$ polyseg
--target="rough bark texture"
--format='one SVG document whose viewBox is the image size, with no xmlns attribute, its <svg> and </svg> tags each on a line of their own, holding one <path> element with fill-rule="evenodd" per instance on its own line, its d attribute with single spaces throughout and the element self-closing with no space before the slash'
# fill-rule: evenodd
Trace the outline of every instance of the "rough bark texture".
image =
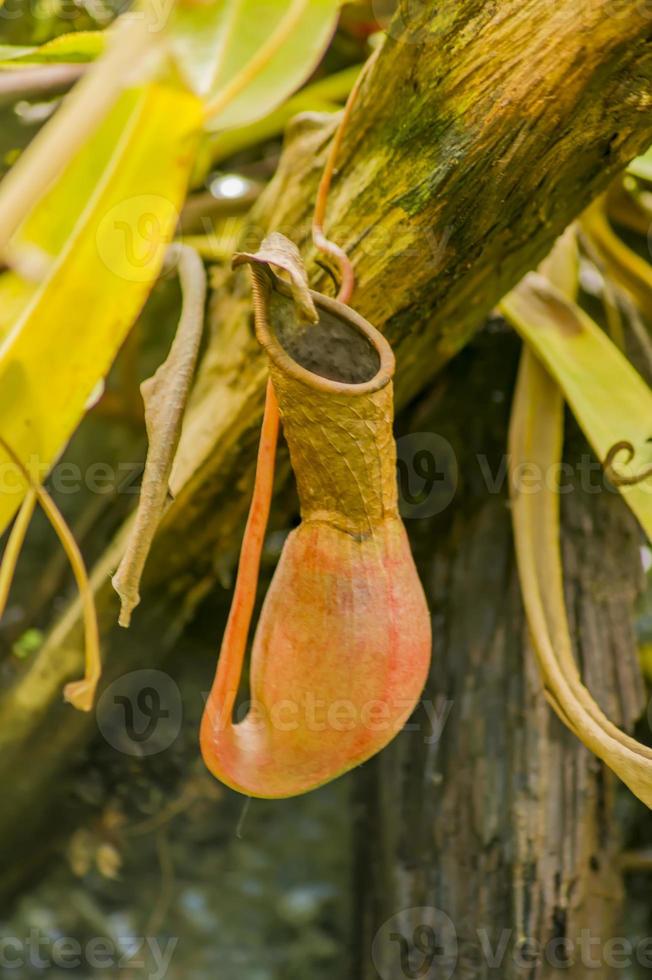
<svg viewBox="0 0 652 980">
<path fill-rule="evenodd" d="M 555 237 L 630 158 L 652 141 L 649 84 L 652 73 L 652 21 L 640 4 L 613 4 L 608 0 L 499 0 L 475 0 L 461 4 L 408 4 L 409 20 L 398 18 L 353 115 L 329 207 L 328 232 L 350 250 L 358 275 L 355 306 L 390 337 L 397 353 L 397 404 L 405 404 L 471 336 L 498 298 L 546 253 Z M 115 629 L 116 606 L 108 580 L 122 551 L 119 540 L 95 570 L 109 678 L 144 661 L 159 662 L 203 594 L 232 570 L 249 491 L 264 385 L 264 367 L 253 340 L 246 280 L 220 273 L 213 333 L 199 374 L 172 484 L 175 495 L 156 543 L 143 584 L 143 600 L 130 634 Z M 60 774 L 71 761 L 71 753 L 94 731 L 93 719 L 80 716 L 61 704 L 61 686 L 81 672 L 81 638 L 77 610 L 72 608 L 59 623 L 36 659 L 11 682 L 0 703 L 0 776 L 7 787 L 0 818 L 0 839 L 5 856 L 30 843 L 55 803 Z M 333 121 L 296 125 L 276 177 L 255 209 L 248 246 L 255 245 L 266 230 L 280 229 L 305 247 L 314 193 L 333 126 Z M 287 477 L 287 465 L 281 465 L 279 483 Z"/>
<path fill-rule="evenodd" d="M 417 927 L 439 925 L 430 912 L 418 911 L 383 930 L 383 924 L 405 909 L 439 909 L 453 921 L 457 938 L 457 966 L 449 973 L 448 951 L 441 951 L 421 976 L 544 980 L 561 974 L 574 980 L 621 975 L 610 967 L 607 943 L 613 937 L 629 935 L 621 920 L 622 881 L 618 866 L 620 829 L 613 813 L 615 779 L 561 724 L 547 705 L 524 623 L 514 559 L 502 456 L 517 353 L 514 339 L 498 334 L 486 336 L 447 371 L 447 393 L 410 424 L 410 430 L 436 431 L 452 442 L 460 467 L 458 495 L 448 509 L 413 536 L 433 612 L 434 660 L 427 696 L 435 706 L 446 705 L 443 737 L 432 743 L 425 714 L 419 713 L 420 730 L 404 734 L 360 777 L 361 819 L 359 829 L 359 978 L 397 980 L 403 977 L 397 933 L 408 942 L 410 967 L 416 971 L 428 960 Z M 630 729 L 643 708 L 643 693 L 631 624 L 641 574 L 638 559 L 639 530 L 621 500 L 592 473 L 592 492 L 586 490 L 588 465 L 597 465 L 571 421 L 566 457 L 575 471 L 563 507 L 567 600 L 584 674 L 594 695 L 611 717 Z M 589 930 L 594 944 L 581 946 L 582 930 Z"/>
</svg>

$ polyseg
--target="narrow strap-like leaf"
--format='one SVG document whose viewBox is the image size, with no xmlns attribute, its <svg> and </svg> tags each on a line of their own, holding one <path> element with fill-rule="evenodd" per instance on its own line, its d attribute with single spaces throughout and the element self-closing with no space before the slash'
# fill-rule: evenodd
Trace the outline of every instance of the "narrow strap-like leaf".
<svg viewBox="0 0 652 980">
<path fill-rule="evenodd" d="M 589 749 L 604 761 L 642 801 L 652 808 L 652 750 L 619 729 L 607 718 L 583 683 L 574 656 L 572 639 L 565 604 L 560 538 L 560 488 L 550 480 L 553 474 L 559 474 L 563 443 L 563 382 L 569 378 L 572 353 L 564 349 L 562 337 L 584 337 L 585 317 L 573 301 L 577 291 L 577 257 L 574 230 L 569 232 L 559 241 L 535 282 L 536 288 L 510 295 L 502 303 L 503 310 L 525 339 L 510 422 L 509 443 L 510 492 L 515 544 L 521 589 L 532 641 L 549 703 L 563 721 Z M 533 492 L 524 491 L 520 483 L 522 472 L 541 474 L 540 486 Z M 580 359 L 574 370 L 594 398 L 591 378 L 580 374 L 586 363 Z M 545 364 L 556 365 L 555 379 L 534 352 L 546 354 Z M 589 328 L 588 352 L 582 348 L 585 358 L 591 355 L 593 331 Z M 555 357 L 555 342 L 561 343 L 565 357 Z M 554 335 L 548 347 L 545 334 Z M 568 382 L 567 388 L 574 393 L 576 388 Z"/>
<path fill-rule="evenodd" d="M 632 448 L 628 455 L 618 456 L 618 473 L 624 478 L 616 481 L 623 498 L 639 520 L 648 538 L 652 539 L 652 488 L 640 482 L 652 464 L 652 391 L 620 350 L 587 314 L 542 275 L 531 272 L 500 304 L 501 311 L 536 354 L 559 385 L 585 435 L 601 461 L 615 466 L 614 449 L 624 444 Z"/>
<path fill-rule="evenodd" d="M 509 441 L 510 485 L 513 525 L 522 594 L 533 644 L 550 703 L 561 719 L 587 747 L 606 763 L 647 806 L 652 807 L 652 750 L 622 732 L 606 717 L 581 681 L 572 651 L 572 642 L 564 603 L 562 569 L 559 541 L 559 492 L 550 486 L 550 473 L 559 472 L 563 430 L 563 401 L 559 387 L 526 345 L 523 352 L 513 407 Z M 518 481 L 524 465 L 545 476 L 537 493 L 522 492 Z"/>
</svg>

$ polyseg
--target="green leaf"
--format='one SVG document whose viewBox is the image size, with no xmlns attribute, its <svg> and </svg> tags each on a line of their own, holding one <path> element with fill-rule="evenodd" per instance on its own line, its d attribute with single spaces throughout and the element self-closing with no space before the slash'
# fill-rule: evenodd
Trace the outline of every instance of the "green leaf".
<svg viewBox="0 0 652 980">
<path fill-rule="evenodd" d="M 206 140 L 203 152 L 203 169 L 195 172 L 192 182 L 200 183 L 210 168 L 239 152 L 282 134 L 289 121 L 301 112 L 333 113 L 341 110 L 341 103 L 346 100 L 361 70 L 361 65 L 356 65 L 318 80 L 308 85 L 266 115 L 251 123 L 212 134 Z"/>
<path fill-rule="evenodd" d="M 645 472 L 652 464 L 652 392 L 628 360 L 590 317 L 539 274 L 531 273 L 500 303 L 501 312 L 517 330 L 559 385 L 574 414 L 601 462 L 606 460 L 615 445 L 627 442 L 633 449 L 633 458 L 628 462 L 628 454 L 618 455 L 614 460 L 614 468 L 631 479 Z M 617 487 L 652 541 L 652 478 L 635 485 Z"/>
<path fill-rule="evenodd" d="M 81 31 L 79 32 L 62 35 L 40 46 L 27 46 L 0 45 L 0 68 L 17 68 L 22 65 L 29 66 L 37 64 L 62 63 L 85 63 L 93 60 L 104 52 L 105 46 L 105 34 L 101 31 Z"/>
<path fill-rule="evenodd" d="M 175 7 L 169 28 L 171 46 L 183 77 L 192 90 L 210 102 L 231 89 L 236 79 L 251 72 L 245 85 L 234 94 L 209 122 L 213 130 L 244 125 L 269 113 L 305 81 L 319 61 L 328 44 L 336 25 L 341 0 L 269 0 L 264 5 L 255 0 L 218 0 L 207 5 L 180 3 Z M 259 65 L 254 60 L 285 23 L 290 25 L 290 31 Z"/>
<path fill-rule="evenodd" d="M 0 433 L 31 473 L 42 476 L 50 469 L 81 419 L 91 393 L 107 371 L 157 277 L 183 201 L 203 119 L 203 106 L 194 96 L 166 85 L 152 83 L 125 92 L 11 241 L 11 256 L 18 271 L 1 280 L 0 289 L 12 295 L 20 279 L 24 308 L 0 345 Z M 0 498 L 0 531 L 5 527 L 24 495 L 26 482 L 15 473 L 4 453 L 0 453 L 0 469 L 5 473 L 4 491 Z M 23 281 L 25 269 L 36 270 L 42 278 L 36 286 Z"/>
</svg>

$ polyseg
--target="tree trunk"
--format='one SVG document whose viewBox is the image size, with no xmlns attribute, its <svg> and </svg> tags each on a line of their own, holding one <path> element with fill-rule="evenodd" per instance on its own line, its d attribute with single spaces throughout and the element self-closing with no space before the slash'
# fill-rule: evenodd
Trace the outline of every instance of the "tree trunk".
<svg viewBox="0 0 652 980">
<path fill-rule="evenodd" d="M 410 423 L 410 428 L 438 433 L 452 442 L 459 464 L 459 492 L 447 510 L 413 534 L 433 613 L 434 659 L 427 697 L 443 730 L 440 739 L 424 711 L 418 712 L 418 730 L 406 732 L 359 775 L 359 793 L 363 811 L 358 830 L 359 976 L 363 980 L 401 980 L 405 977 L 544 980 L 562 974 L 572 980 L 615 975 L 607 940 L 619 934 L 623 888 L 618 863 L 620 831 L 613 814 L 615 779 L 559 721 L 546 701 L 523 619 L 506 496 L 504 443 L 518 347 L 513 338 L 499 333 L 483 337 L 447 371 L 446 395 Z M 587 475 L 596 464 L 573 425 L 565 454 L 574 474 L 563 500 L 564 556 L 568 602 L 579 659 L 591 690 L 608 714 L 630 730 L 644 704 L 632 626 L 635 599 L 640 586 L 639 531 L 621 498 Z"/>
<path fill-rule="evenodd" d="M 649 88 L 652 75 L 652 24 L 637 3 L 615 8 L 611 1 L 469 0 L 463 4 L 405 4 L 410 17 L 398 15 L 374 69 L 364 85 L 345 140 L 329 208 L 327 232 L 349 250 L 357 270 L 356 308 L 384 331 L 397 350 L 397 405 L 405 405 L 472 336 L 497 300 L 548 251 L 555 237 L 634 155 L 652 141 Z M 108 580 L 122 551 L 119 539 L 94 569 L 108 679 L 134 667 L 160 662 L 203 595 L 233 569 L 249 494 L 266 369 L 252 337 L 247 280 L 222 270 L 218 275 L 211 336 L 198 377 L 173 478 L 174 501 L 167 512 L 147 569 L 142 603 L 129 634 L 115 628 L 116 603 Z M 57 801 L 61 775 L 94 730 L 94 723 L 61 703 L 61 687 L 82 670 L 82 638 L 77 607 L 72 607 L 58 623 L 36 658 L 13 678 L 0 702 L 0 778 L 9 787 L 0 815 L 0 860 L 21 851 L 40 859 L 32 845 Z M 252 246 L 271 228 L 290 234 L 311 258 L 307 234 L 315 191 L 334 122 L 304 121 L 294 126 L 277 175 L 254 211 L 244 245 Z M 288 478 L 286 463 L 280 467 L 279 486 Z M 326 283 L 311 263 L 316 282 Z"/>
</svg>

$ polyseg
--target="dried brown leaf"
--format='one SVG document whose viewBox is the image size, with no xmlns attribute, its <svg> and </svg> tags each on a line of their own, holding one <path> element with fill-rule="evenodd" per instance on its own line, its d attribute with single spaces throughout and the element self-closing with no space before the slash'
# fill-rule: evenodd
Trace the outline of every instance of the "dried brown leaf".
<svg viewBox="0 0 652 980">
<path fill-rule="evenodd" d="M 309 323 L 317 323 L 318 315 L 309 290 L 307 276 L 300 254 L 296 245 L 280 233 L 274 232 L 264 239 L 258 251 L 254 253 L 238 253 L 233 257 L 233 268 L 245 263 L 249 264 L 253 263 L 267 267 L 272 266 L 276 275 L 289 286 L 294 300 L 303 319 Z"/>
<path fill-rule="evenodd" d="M 176 244 L 171 247 L 170 257 L 177 262 L 183 297 L 183 306 L 178 328 L 167 359 L 152 376 L 141 385 L 149 445 L 138 506 L 124 555 L 111 583 L 121 598 L 120 626 L 129 627 L 132 611 L 140 601 L 139 586 L 145 564 L 169 494 L 169 478 L 180 437 L 183 416 L 197 360 L 203 328 L 206 287 L 205 269 L 197 253 L 186 245 Z"/>
</svg>

